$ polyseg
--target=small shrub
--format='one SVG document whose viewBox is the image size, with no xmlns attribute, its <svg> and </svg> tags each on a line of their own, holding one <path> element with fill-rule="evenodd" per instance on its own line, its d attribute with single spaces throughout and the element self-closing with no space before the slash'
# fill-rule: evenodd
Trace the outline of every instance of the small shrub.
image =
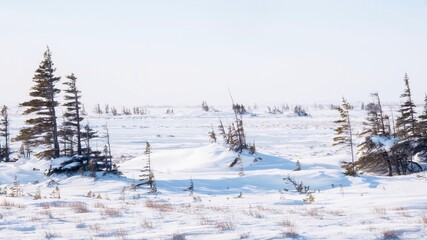
<svg viewBox="0 0 427 240">
<path fill-rule="evenodd" d="M 250 233 L 241 233 L 240 235 L 240 239 L 249 239 L 250 235 Z"/>
<path fill-rule="evenodd" d="M 172 240 L 185 240 L 186 238 L 185 239 L 185 234 L 184 234 L 177 232 L 176 234 L 175 232 L 172 236 Z"/>
<path fill-rule="evenodd" d="M 83 229 L 81 228 L 85 228 L 88 226 L 86 224 L 80 221 L 79 220 L 76 224 L 76 228 Z"/>
<path fill-rule="evenodd" d="M 309 194 L 308 194 L 306 198 L 303 199 L 304 203 L 309 204 L 310 204 L 315 202 L 315 198 L 311 193 Z"/>
<path fill-rule="evenodd" d="M 297 160 L 295 169 L 292 171 L 300 171 L 301 169 L 301 165 L 299 160 Z"/>
<path fill-rule="evenodd" d="M 399 239 L 399 238 L 394 230 L 388 230 L 384 231 L 382 235 L 383 235 L 383 239 L 386 240 L 395 240 Z"/>
<path fill-rule="evenodd" d="M 299 238 L 299 235 L 294 228 L 292 228 L 288 229 L 287 231 L 285 231 L 282 233 L 283 237 L 287 238 L 291 238 L 294 239 Z"/>
<path fill-rule="evenodd" d="M 60 234 L 56 232 L 48 231 L 49 232 L 45 232 L 45 238 L 47 239 L 58 238 L 62 236 Z"/>
</svg>

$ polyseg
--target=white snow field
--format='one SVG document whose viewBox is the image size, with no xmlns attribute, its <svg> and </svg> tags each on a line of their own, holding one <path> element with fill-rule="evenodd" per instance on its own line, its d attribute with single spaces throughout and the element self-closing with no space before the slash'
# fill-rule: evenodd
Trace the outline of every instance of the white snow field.
<svg viewBox="0 0 427 240">
<path fill-rule="evenodd" d="M 89 116 L 87 120 L 102 136 L 104 132 L 102 125 L 108 124 L 114 158 L 123 176 L 97 174 L 96 178 L 90 177 L 88 172 L 71 176 L 61 175 L 44 176 L 44 171 L 50 166 L 50 161 L 23 158 L 14 163 L 0 163 L 0 186 L 2 190 L 12 186 L 15 176 L 23 189 L 23 197 L 8 197 L 0 194 L 0 239 L 346 239 L 427 239 L 427 183 L 425 173 L 391 177 L 366 175 L 351 177 L 344 176 L 339 161 L 350 160 L 349 150 L 332 147 L 334 122 L 338 117 L 337 111 L 309 109 L 310 117 L 297 117 L 290 114 L 277 115 L 267 114 L 260 106 L 255 115 L 245 115 L 243 119 L 248 142 L 255 141 L 257 148 L 257 155 L 242 154 L 244 176 L 239 176 L 239 166 L 228 167 L 238 154 L 228 150 L 217 130 L 220 118 L 226 126 L 233 122 L 234 114 L 225 107 L 222 112 L 203 112 L 198 108 L 174 108 L 174 115 L 165 114 L 166 108 L 148 108 L 150 114 L 142 116 Z M 146 186 L 131 190 L 132 183 L 138 183 L 140 171 L 146 164 L 145 141 L 151 142 L 152 152 L 151 159 L 159 193 L 155 195 L 149 194 Z M 310 204 L 303 202 L 307 195 L 297 193 L 292 185 L 282 179 L 289 176 L 313 189 L 314 202 Z M 351 112 L 356 132 L 360 128 L 367 112 L 355 110 Z M 16 109 L 10 117 L 14 135 L 22 124 L 23 119 Z M 212 124 L 217 134 L 218 143 L 210 143 L 208 137 Z M 56 186 L 60 189 L 60 199 L 49 197 Z M 194 195 L 185 190 L 190 184 L 190 178 L 194 184 Z M 100 139 L 92 144 L 102 150 L 104 139 Z M 43 199 L 32 199 L 38 188 Z M 298 160 L 301 164 L 301 171 L 294 171 Z M 17 150 L 19 143 L 13 143 L 12 147 Z M 255 157 L 262 157 L 260 161 L 254 162 Z"/>
</svg>

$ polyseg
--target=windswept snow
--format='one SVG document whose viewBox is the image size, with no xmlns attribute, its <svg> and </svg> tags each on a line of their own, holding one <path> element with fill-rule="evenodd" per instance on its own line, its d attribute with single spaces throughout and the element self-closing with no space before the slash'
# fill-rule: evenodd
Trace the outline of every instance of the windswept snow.
<svg viewBox="0 0 427 240">
<path fill-rule="evenodd" d="M 231 112 L 203 112 L 190 108 L 174 109 L 175 115 L 163 115 L 165 109 L 152 109 L 148 116 L 91 116 L 89 120 L 92 126 L 102 133 L 102 125 L 109 124 L 113 155 L 122 172 L 123 176 L 97 174 L 96 179 L 85 173 L 70 176 L 62 175 L 45 176 L 43 172 L 50 167 L 51 162 L 32 159 L 21 159 L 13 163 L 0 163 L 0 189 L 11 186 L 16 176 L 23 189 L 24 196 L 15 198 L 0 195 L 0 238 L 27 239 L 258 239 L 392 239 L 393 235 L 401 239 L 423 239 L 427 234 L 427 183 L 425 174 L 390 177 L 363 175 L 359 177 L 348 177 L 342 174 L 339 162 L 350 159 L 347 149 L 332 148 L 333 128 L 337 113 L 329 110 L 309 110 L 311 117 L 302 117 L 266 114 L 260 111 L 254 116 L 244 116 L 244 124 L 248 141 L 257 143 L 257 155 L 242 153 L 244 176 L 239 176 L 239 164 L 230 169 L 229 164 L 237 157 L 237 153 L 228 150 L 217 130 L 218 143 L 209 143 L 207 132 L 218 125 L 220 118 L 226 126 L 234 120 Z M 144 186 L 133 190 L 131 186 L 138 182 L 139 176 L 147 161 L 144 151 L 146 140 L 153 146 L 151 158 L 159 194 L 152 196 Z M 297 193 L 292 185 L 282 179 L 289 176 L 309 187 L 315 200 L 312 204 L 303 203 L 307 195 Z M 353 111 L 355 128 L 359 129 L 366 112 Z M 60 190 L 61 199 L 54 199 L 49 196 L 57 186 Z M 186 190 L 190 184 L 190 178 L 194 184 L 193 197 Z M 43 199 L 32 200 L 39 188 Z M 96 143 L 99 149 L 103 148 L 104 141 L 100 138 Z M 294 171 L 297 161 L 301 163 L 301 171 Z"/>
</svg>

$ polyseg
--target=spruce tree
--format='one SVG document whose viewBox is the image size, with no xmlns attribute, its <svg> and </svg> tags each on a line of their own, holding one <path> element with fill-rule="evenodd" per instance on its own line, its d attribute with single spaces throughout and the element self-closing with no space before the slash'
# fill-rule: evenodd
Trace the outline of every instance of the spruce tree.
<svg viewBox="0 0 427 240">
<path fill-rule="evenodd" d="M 148 185 L 151 193 L 157 193 L 157 189 L 155 181 L 155 177 L 151 167 L 151 146 L 149 142 L 146 142 L 146 145 L 145 154 L 147 158 L 147 163 L 145 167 L 141 170 L 142 174 L 140 176 L 140 182 L 142 183 L 137 184 L 137 186 L 146 185 Z"/>
<path fill-rule="evenodd" d="M 353 144 L 351 122 L 349 111 L 351 107 L 347 101 L 343 96 L 342 101 L 342 105 L 337 108 L 338 111 L 340 115 L 340 119 L 333 122 L 337 124 L 338 124 L 337 128 L 335 129 L 336 135 L 333 139 L 334 143 L 333 142 L 333 146 L 340 145 L 342 145 L 346 147 L 350 147 L 352 160 L 350 169 L 347 169 L 347 173 L 350 175 L 355 175 L 356 173 L 354 161 Z"/>
<path fill-rule="evenodd" d="M 427 93 L 425 96 L 424 102 L 425 102 L 423 111 L 421 115 L 419 117 L 418 128 L 420 136 L 425 139 L 427 138 Z"/>
<path fill-rule="evenodd" d="M 92 152 L 90 143 L 91 141 L 91 139 L 98 137 L 97 132 L 92 129 L 88 122 L 83 128 L 84 130 L 82 133 L 82 139 L 85 143 L 86 144 L 86 148 L 81 150 L 88 156 L 90 156 Z"/>
<path fill-rule="evenodd" d="M 56 112 L 55 107 L 57 107 L 58 103 L 55 99 L 56 95 L 60 93 L 60 89 L 56 88 L 55 85 L 61 78 L 54 75 L 55 69 L 52 60 L 52 53 L 48 47 L 44 54 L 44 58 L 37 69 L 33 78 L 34 86 L 32 87 L 30 92 L 31 100 L 21 103 L 20 106 L 28 108 L 22 114 L 27 115 L 31 114 L 32 118 L 26 120 L 25 123 L 28 126 L 21 129 L 15 140 L 26 141 L 32 146 L 44 146 L 44 150 L 36 154 L 37 157 L 42 158 L 56 158 L 60 156 L 60 148 L 58 138 L 58 132 L 56 118 Z"/>
<path fill-rule="evenodd" d="M 67 108 L 64 114 L 65 119 L 64 126 L 71 129 L 71 140 L 75 135 L 77 146 L 77 154 L 82 156 L 82 149 L 81 140 L 82 142 L 81 122 L 83 121 L 83 117 L 81 117 L 81 104 L 80 100 L 81 96 L 81 92 L 77 89 L 76 82 L 77 79 L 73 73 L 70 75 L 66 76 L 67 81 L 63 83 L 68 87 L 64 90 L 65 94 L 64 98 L 66 102 L 62 105 Z"/>
<path fill-rule="evenodd" d="M 399 96 L 405 100 L 401 105 L 399 111 L 401 114 L 396 121 L 396 126 L 398 129 L 398 135 L 403 138 L 414 137 L 416 134 L 416 130 L 417 120 L 415 117 L 416 112 L 415 111 L 415 104 L 413 103 L 411 91 L 409 84 L 409 76 L 405 73 L 404 81 L 405 87 L 404 92 Z"/>
<path fill-rule="evenodd" d="M 4 137 L 5 144 L 2 148 L 0 145 L 1 150 L 0 151 L 0 162 L 4 157 L 4 161 L 9 162 L 10 160 L 10 152 L 9 143 L 10 129 L 10 125 L 7 106 L 3 106 L 1 110 L 0 129 L 0 137 Z"/>
<path fill-rule="evenodd" d="M 386 137 L 392 140 L 390 125 L 388 116 L 384 115 L 383 114 L 381 103 L 378 93 L 374 93 L 370 95 L 373 97 L 373 102 L 369 104 L 367 120 L 364 123 L 364 129 L 360 134 L 364 139 L 358 146 L 358 153 L 359 157 L 356 162 L 359 169 L 380 172 L 384 172 L 388 170 L 388 174 L 392 176 L 392 163 L 388 152 L 384 149 L 382 144 L 375 141 L 376 136 Z"/>
</svg>

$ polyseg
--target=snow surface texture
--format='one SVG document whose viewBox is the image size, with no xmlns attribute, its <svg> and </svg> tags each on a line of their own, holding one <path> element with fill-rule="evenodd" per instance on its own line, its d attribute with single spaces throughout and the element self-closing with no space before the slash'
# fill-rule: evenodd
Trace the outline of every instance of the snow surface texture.
<svg viewBox="0 0 427 240">
<path fill-rule="evenodd" d="M 309 110 L 311 117 L 298 117 L 291 115 L 274 115 L 258 112 L 256 116 L 244 115 L 244 124 L 248 142 L 256 141 L 257 155 L 242 154 L 244 175 L 239 177 L 239 165 L 229 169 L 229 164 L 237 157 L 237 153 L 229 151 L 216 130 L 218 143 L 209 144 L 208 134 L 213 124 L 215 131 L 220 119 L 228 126 L 233 120 L 233 112 L 203 112 L 193 108 L 174 109 L 175 115 L 164 115 L 165 109 L 151 109 L 147 116 L 89 116 L 90 124 L 103 135 L 103 125 L 108 124 L 114 158 L 124 176 L 105 175 L 99 174 L 94 178 L 85 173 L 72 176 L 58 175 L 47 177 L 43 174 L 51 162 L 32 159 L 21 159 L 14 163 L 0 163 L 0 189 L 11 186 L 16 175 L 23 189 L 24 196 L 15 198 L 0 195 L 0 239 L 216 239 L 406 239 L 424 239 L 427 234 L 427 182 L 424 173 L 390 178 L 365 175 L 358 177 L 343 176 L 339 162 L 350 159 L 348 149 L 331 148 L 334 131 L 333 121 L 339 117 L 335 110 Z M 159 191 L 157 195 L 149 194 L 145 187 L 132 189 L 132 183 L 138 183 L 140 171 L 146 164 L 144 153 L 146 140 L 152 144 L 152 164 Z M 303 201 L 308 195 L 297 193 L 292 185 L 283 180 L 288 175 L 313 190 L 314 203 L 307 204 Z M 359 131 L 366 111 L 352 111 L 354 126 Z M 11 116 L 14 135 L 22 122 L 22 118 L 17 114 Z M 49 198 L 56 187 L 60 188 L 60 199 Z M 184 190 L 190 186 L 190 178 L 194 184 L 193 196 Z M 95 144 L 99 149 L 103 149 L 104 139 L 99 139 Z M 43 199 L 32 199 L 39 188 Z M 301 171 L 294 171 L 298 160 L 301 164 Z M 254 162 L 255 157 L 262 157 L 260 161 Z"/>
</svg>

